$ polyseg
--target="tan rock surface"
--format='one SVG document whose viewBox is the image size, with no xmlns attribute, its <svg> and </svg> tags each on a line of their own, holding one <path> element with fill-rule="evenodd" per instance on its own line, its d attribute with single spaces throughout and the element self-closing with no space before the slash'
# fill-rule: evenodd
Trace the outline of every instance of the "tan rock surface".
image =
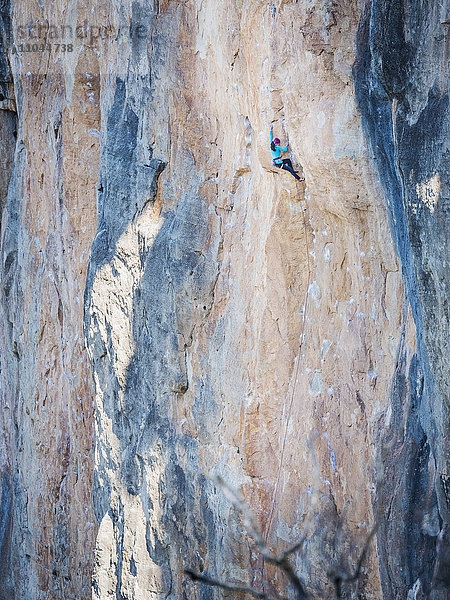
<svg viewBox="0 0 450 600">
<path fill-rule="evenodd" d="M 73 52 L 10 54 L 18 114 L 17 140 L 7 202 L 2 199 L 2 392 L 4 437 L 0 467 L 5 474 L 1 500 L 13 498 L 0 548 L 9 567 L 0 572 L 10 599 L 197 598 L 198 588 L 182 575 L 187 566 L 230 580 L 284 589 L 286 582 L 278 579 L 250 546 L 237 512 L 207 477 L 218 474 L 243 494 L 270 545 L 282 550 L 307 531 L 305 551 L 294 560 L 315 598 L 330 596 L 326 565 L 345 556 L 354 565 L 379 508 L 383 514 L 376 544 L 371 547 L 357 597 L 382 598 L 420 598 L 434 568 L 436 537 L 440 530 L 433 479 L 445 473 L 446 412 L 433 378 L 442 391 L 443 360 L 433 354 L 430 329 L 424 333 L 414 294 L 407 258 L 394 235 L 393 208 L 379 157 L 357 104 L 359 78 L 352 76 L 366 9 L 356 1 L 255 2 L 171 1 L 75 5 L 60 0 L 42 9 L 24 0 L 15 3 L 12 18 L 16 27 L 32 18 L 57 24 L 105 26 L 105 40 L 75 40 Z M 269 133 L 270 122 L 307 180 L 302 184 L 270 164 Z M 343 542 L 333 542 L 339 517 L 345 521 Z M 2 120 L 0 135 L 11 144 L 10 124 Z M 436 484 L 444 523 L 445 491 Z M 417 562 L 409 549 L 395 550 L 394 544 L 417 547 Z M 420 557 L 428 556 L 421 573 Z"/>
</svg>

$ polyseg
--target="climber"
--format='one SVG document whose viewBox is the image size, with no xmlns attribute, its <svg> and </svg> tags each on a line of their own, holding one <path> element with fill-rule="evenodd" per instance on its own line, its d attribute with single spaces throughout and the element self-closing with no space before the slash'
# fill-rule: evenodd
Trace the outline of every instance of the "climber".
<svg viewBox="0 0 450 600">
<path fill-rule="evenodd" d="M 299 177 L 297 173 L 294 169 L 292 163 L 290 159 L 285 159 L 281 158 L 281 151 L 286 152 L 288 148 L 288 143 L 285 148 L 279 146 L 280 142 L 280 138 L 273 138 L 273 127 L 271 124 L 270 135 L 270 142 L 271 152 L 273 159 L 272 164 L 277 167 L 286 170 L 292 174 L 298 182 L 304 181 L 304 178 Z"/>
</svg>

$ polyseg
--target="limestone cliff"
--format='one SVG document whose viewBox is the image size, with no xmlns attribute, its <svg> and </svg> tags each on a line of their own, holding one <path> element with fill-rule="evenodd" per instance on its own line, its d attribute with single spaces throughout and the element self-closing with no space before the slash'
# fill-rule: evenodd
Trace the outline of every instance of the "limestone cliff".
<svg viewBox="0 0 450 600">
<path fill-rule="evenodd" d="M 182 570 L 187 566 L 229 580 L 284 592 L 285 585 L 250 546 L 238 513 L 209 479 L 215 473 L 242 492 L 270 545 L 283 550 L 306 530 L 305 549 L 292 560 L 315 598 L 329 597 L 328 564 L 357 561 L 361 545 L 378 514 L 380 525 L 358 586 L 345 589 L 346 598 L 444 599 L 449 581 L 448 352 L 448 16 L 442 3 L 413 0 L 312 0 L 260 2 L 253 0 L 164 0 L 33 3 L 29 0 L 1 1 L 0 103 L 2 295 L 1 300 L 0 599 L 220 599 L 222 593 L 187 582 Z M 306 180 L 302 184 L 270 163 L 269 130 L 271 122 Z"/>
</svg>

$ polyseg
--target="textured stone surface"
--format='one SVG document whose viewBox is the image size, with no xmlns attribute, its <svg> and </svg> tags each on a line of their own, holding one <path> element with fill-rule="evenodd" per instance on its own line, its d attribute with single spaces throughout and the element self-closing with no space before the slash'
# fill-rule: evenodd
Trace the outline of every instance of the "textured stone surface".
<svg viewBox="0 0 450 600">
<path fill-rule="evenodd" d="M 86 49 L 79 59 L 77 70 L 70 70 L 71 55 L 50 60 L 47 53 L 35 52 L 8 55 L 14 86 L 13 91 L 18 111 L 17 140 L 6 138 L 14 155 L 13 168 L 6 197 L 2 197 L 2 278 L 1 361 L 2 416 L 7 434 L 1 453 L 2 485 L 2 549 L 10 549 L 9 555 L 2 555 L 1 587 L 3 598 L 85 598 L 90 596 L 92 552 L 96 531 L 91 504 L 93 429 L 93 387 L 90 366 L 86 356 L 83 329 L 83 298 L 89 251 L 96 230 L 95 191 L 98 174 L 99 140 L 93 133 L 99 125 L 99 109 L 90 100 L 85 74 L 90 52 Z M 43 8 L 26 2 L 15 2 L 11 9 L 12 31 L 16 36 L 18 27 L 34 19 L 54 23 L 63 21 L 65 7 L 52 3 Z M 0 116 L 5 124 L 9 111 L 1 111 Z M 80 7 L 78 14 L 82 21 L 86 15 Z M 77 80 L 74 87 L 69 76 L 71 72 Z M 8 522 L 7 506 L 13 506 Z"/>
<path fill-rule="evenodd" d="M 33 18 L 54 23 L 102 25 L 109 31 L 104 40 L 76 41 L 73 51 L 51 61 L 43 53 L 1 55 L 0 72 L 5 99 L 0 125 L 6 169 L 2 179 L 2 397 L 0 575 L 5 598 L 124 599 L 222 597 L 185 581 L 185 565 L 223 578 L 281 589 L 285 586 L 251 549 L 236 511 L 207 477 L 217 473 L 243 493 L 270 544 L 283 549 L 306 529 L 309 537 L 296 563 L 317 598 L 330 596 L 325 573 L 330 562 L 354 561 L 378 510 L 381 516 L 376 546 L 371 547 L 357 597 L 365 598 L 425 598 L 434 580 L 433 599 L 444 599 L 449 498 L 446 445 L 448 422 L 448 262 L 446 240 L 448 205 L 447 103 L 444 10 L 418 1 L 324 2 L 109 1 L 80 6 L 60 0 L 42 8 L 23 1 L 1 4 L 4 35 Z M 268 140 L 271 121 L 276 135 L 290 143 L 290 156 L 307 178 L 302 184 L 271 166 Z M 343 541 L 334 539 L 339 516 L 346 520 Z M 316 462 L 307 444 L 313 438 Z"/>
<path fill-rule="evenodd" d="M 406 595 L 413 582 L 420 580 L 422 589 L 428 590 L 433 575 L 435 546 L 433 537 L 440 528 L 438 512 L 444 523 L 444 544 L 448 544 L 450 498 L 448 484 L 449 449 L 448 445 L 449 369 L 449 317 L 448 306 L 449 284 L 448 216 L 449 212 L 449 104 L 447 71 L 448 53 L 445 6 L 408 2 L 402 6 L 381 0 L 370 3 L 362 20 L 357 46 L 358 58 L 355 68 L 355 82 L 364 125 L 384 188 L 395 245 L 400 258 L 416 327 L 417 351 L 409 368 L 408 382 L 396 377 L 391 393 L 392 410 L 403 417 L 380 435 L 385 447 L 395 449 L 393 453 L 381 451 L 387 475 L 380 485 L 378 497 L 392 496 L 391 510 L 398 513 L 405 509 L 409 516 L 406 526 L 400 528 L 387 520 L 381 537 L 400 539 L 405 551 L 400 557 L 390 558 L 380 542 L 379 548 L 385 575 L 382 579 L 386 596 Z M 422 510 L 422 523 L 412 516 Z M 397 365 L 405 359 L 399 353 Z M 402 485 L 397 484 L 400 472 Z"/>
</svg>

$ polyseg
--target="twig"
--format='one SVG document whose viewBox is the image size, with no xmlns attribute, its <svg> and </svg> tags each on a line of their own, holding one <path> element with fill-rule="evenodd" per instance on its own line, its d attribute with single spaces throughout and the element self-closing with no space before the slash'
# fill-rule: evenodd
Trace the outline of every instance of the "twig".
<svg viewBox="0 0 450 600">
<path fill-rule="evenodd" d="M 221 588 L 225 590 L 230 591 L 250 594 L 251 595 L 262 600 L 274 600 L 272 597 L 263 592 L 258 591 L 253 588 L 246 586 L 242 586 L 235 584 L 231 584 L 219 581 L 206 576 L 201 575 L 196 573 L 189 569 L 185 569 L 185 574 L 189 576 L 193 581 L 197 581 L 208 585 Z M 278 597 L 282 600 L 286 600 L 284 597 Z"/>
<path fill-rule="evenodd" d="M 359 576 L 361 571 L 362 565 L 365 559 L 368 549 L 370 543 L 372 539 L 375 535 L 378 528 L 378 522 L 376 522 L 372 528 L 367 538 L 361 554 L 355 571 L 353 575 L 349 577 L 346 581 L 355 581 Z"/>
<path fill-rule="evenodd" d="M 306 540 L 306 535 L 304 535 L 301 539 L 301 540 L 284 551 L 282 556 L 285 558 L 299 550 L 303 545 Z"/>
<path fill-rule="evenodd" d="M 217 475 L 215 482 L 231 502 L 242 514 L 244 525 L 264 559 L 280 568 L 284 573 L 295 590 L 297 600 L 309 600 L 310 596 L 302 579 L 297 575 L 288 559 L 290 555 L 301 549 L 307 538 L 306 534 L 296 543 L 288 548 L 279 556 L 275 555 L 266 544 L 257 526 L 253 515 L 248 507 L 236 492 Z M 366 540 L 353 574 L 349 574 L 341 569 L 331 569 L 327 574 L 334 586 L 336 600 L 342 599 L 342 588 L 343 584 L 356 581 L 360 576 L 363 564 L 367 555 L 369 545 L 376 533 L 378 527 L 379 519 L 377 519 Z M 221 582 L 206 575 L 201 575 L 189 569 L 185 569 L 185 574 L 189 576 L 192 580 L 229 591 L 249 594 L 262 600 L 287 600 L 273 589 L 273 596 L 247 586 L 242 586 L 237 584 Z M 311 442 L 310 449 L 313 455 L 313 464 L 315 460 Z"/>
<path fill-rule="evenodd" d="M 243 500 L 239 497 L 237 493 L 233 490 L 218 476 L 214 480 L 237 509 L 242 513 L 244 524 L 249 534 L 255 542 L 262 556 L 269 562 L 278 566 L 286 575 L 296 591 L 298 600 L 307 600 L 309 596 L 304 583 L 298 575 L 296 574 L 287 558 L 289 554 L 296 550 L 298 545 L 299 548 L 304 540 L 279 557 L 273 554 L 266 544 L 257 527 L 251 512 Z"/>
<path fill-rule="evenodd" d="M 291 582 L 296 591 L 299 600 L 308 600 L 310 596 L 306 590 L 305 586 L 301 579 L 295 572 L 286 557 L 282 557 L 281 559 L 277 559 L 271 562 L 278 565 L 285 573 Z"/>
<path fill-rule="evenodd" d="M 359 578 L 364 560 L 367 554 L 369 545 L 378 528 L 378 522 L 376 522 L 372 528 L 367 538 L 355 569 L 354 573 L 350 575 L 344 572 L 338 572 L 335 570 L 328 571 L 328 575 L 334 584 L 336 598 L 339 600 L 342 598 L 342 583 L 349 583 L 355 581 Z"/>
<path fill-rule="evenodd" d="M 224 494 L 242 514 L 244 518 L 243 521 L 248 532 L 257 544 L 258 548 L 263 554 L 269 552 L 255 522 L 253 515 L 244 501 L 239 496 L 220 476 L 216 476 L 214 480 L 217 486 L 222 490 Z"/>
</svg>

